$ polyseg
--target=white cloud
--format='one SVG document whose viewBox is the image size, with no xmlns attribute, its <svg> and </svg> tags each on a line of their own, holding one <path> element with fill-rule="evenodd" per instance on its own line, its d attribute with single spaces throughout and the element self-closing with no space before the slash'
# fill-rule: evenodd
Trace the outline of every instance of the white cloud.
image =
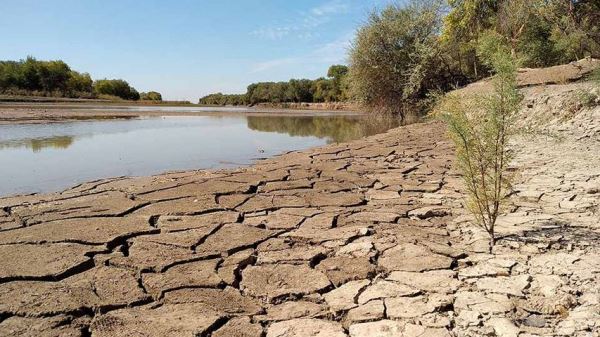
<svg viewBox="0 0 600 337">
<path fill-rule="evenodd" d="M 299 58 L 295 58 L 291 57 L 292 58 L 287 58 L 275 59 L 262 62 L 260 62 L 254 65 L 251 70 L 250 73 L 258 73 L 262 72 L 283 66 L 294 64 L 298 62 Z"/>
<path fill-rule="evenodd" d="M 319 35 L 315 33 L 316 29 L 330 21 L 333 16 L 345 13 L 349 11 L 349 5 L 341 0 L 333 0 L 323 4 L 312 8 L 305 12 L 300 13 L 299 18 L 283 24 L 275 24 L 268 26 L 263 26 L 249 33 L 252 35 L 263 39 L 274 40 L 279 40 L 290 35 L 303 39 L 308 39 Z"/>
<path fill-rule="evenodd" d="M 322 16 L 334 14 L 346 13 L 349 9 L 349 5 L 339 0 L 334 0 L 329 2 L 311 9 L 311 13 L 316 16 Z"/>
<path fill-rule="evenodd" d="M 255 64 L 251 69 L 250 73 L 253 74 L 267 71 L 282 67 L 288 67 L 292 65 L 297 66 L 304 66 L 318 64 L 326 64 L 345 63 L 347 51 L 350 45 L 353 35 L 352 31 L 335 40 L 318 46 L 311 52 L 307 54 L 294 57 L 289 57 L 269 60 Z"/>
</svg>

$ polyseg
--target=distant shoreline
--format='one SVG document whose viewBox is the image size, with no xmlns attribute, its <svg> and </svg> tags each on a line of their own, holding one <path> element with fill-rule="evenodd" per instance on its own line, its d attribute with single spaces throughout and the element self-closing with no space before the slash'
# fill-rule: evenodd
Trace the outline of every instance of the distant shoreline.
<svg viewBox="0 0 600 337">
<path fill-rule="evenodd" d="M 334 116 L 363 115 L 356 110 L 322 109 L 308 107 L 304 108 L 276 107 L 252 107 L 240 106 L 236 107 L 208 106 L 193 104 L 182 105 L 158 104 L 143 104 L 128 102 L 119 102 L 96 100 L 87 100 L 83 102 L 76 100 L 56 102 L 4 102 L 0 101 L 0 125 L 15 124 L 28 124 L 51 123 L 72 122 L 86 120 L 119 119 L 127 119 L 147 117 L 174 116 L 230 116 L 243 114 L 256 116 L 265 115 L 275 116 L 280 115 L 318 116 L 329 115 Z"/>
</svg>

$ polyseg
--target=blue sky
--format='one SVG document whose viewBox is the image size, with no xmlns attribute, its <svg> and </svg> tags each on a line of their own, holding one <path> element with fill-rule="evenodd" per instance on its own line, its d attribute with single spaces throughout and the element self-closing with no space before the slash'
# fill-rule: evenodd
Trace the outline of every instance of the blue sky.
<svg viewBox="0 0 600 337">
<path fill-rule="evenodd" d="M 98 0 L 0 0 L 0 59 L 20 59 L 30 55 L 40 59 L 63 59 L 76 70 L 89 72 L 93 78 L 124 78 L 140 91 L 157 90 L 167 99 L 187 99 L 195 102 L 200 96 L 217 91 L 236 93 L 244 92 L 250 82 L 300 78 L 314 78 L 324 75 L 329 65 L 345 62 L 347 48 L 357 27 L 364 21 L 370 9 L 383 7 L 392 0 L 177 0 L 170 1 Z"/>
</svg>

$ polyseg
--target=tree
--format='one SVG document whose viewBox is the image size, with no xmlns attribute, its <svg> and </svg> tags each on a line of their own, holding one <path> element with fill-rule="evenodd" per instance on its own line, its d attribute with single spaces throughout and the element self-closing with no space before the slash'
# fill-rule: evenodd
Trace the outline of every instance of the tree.
<svg viewBox="0 0 600 337">
<path fill-rule="evenodd" d="M 127 100 L 139 100 L 140 96 L 136 89 L 130 86 L 126 81 L 119 79 L 107 80 L 109 79 L 104 79 L 95 81 L 93 86 L 94 88 L 94 92 L 99 95 L 104 95 L 115 96 Z"/>
<path fill-rule="evenodd" d="M 69 78 L 67 82 L 67 90 L 72 97 L 77 97 L 83 94 L 91 94 L 93 90 L 93 81 L 88 73 L 79 73 L 75 71 L 71 71 Z"/>
<path fill-rule="evenodd" d="M 143 100 L 158 101 L 162 101 L 162 95 L 159 93 L 155 91 L 149 91 L 148 93 L 144 92 L 140 94 L 140 99 Z"/>
<path fill-rule="evenodd" d="M 441 67 L 438 56 L 438 33 L 441 27 L 441 3 L 433 1 L 412 1 L 407 6 L 391 5 L 380 12 L 375 12 L 370 15 L 366 24 L 359 29 L 350 51 L 350 84 L 352 95 L 367 106 L 375 110 L 396 113 L 402 115 L 415 112 L 420 100 L 425 97 L 428 91 L 445 87 L 449 81 L 446 73 Z"/>
<path fill-rule="evenodd" d="M 490 253 L 496 241 L 495 226 L 510 185 L 510 177 L 507 170 L 512 158 L 512 153 L 509 147 L 509 143 L 516 130 L 516 119 L 522 97 L 517 88 L 517 61 L 512 53 L 509 45 L 503 46 L 497 36 L 490 36 L 485 38 L 479 52 L 481 56 L 496 73 L 492 80 L 494 91 L 478 97 L 450 96 L 444 99 L 438 107 L 438 112 L 448 124 L 450 136 L 456 147 L 457 165 L 464 179 L 464 185 L 468 196 L 467 208 L 473 214 L 477 224 L 488 233 L 490 240 Z"/>
<path fill-rule="evenodd" d="M 342 101 L 346 99 L 347 95 L 346 78 L 349 71 L 348 67 L 344 65 L 332 65 L 328 70 L 327 76 L 333 80 L 333 86 L 335 101 Z"/>
</svg>

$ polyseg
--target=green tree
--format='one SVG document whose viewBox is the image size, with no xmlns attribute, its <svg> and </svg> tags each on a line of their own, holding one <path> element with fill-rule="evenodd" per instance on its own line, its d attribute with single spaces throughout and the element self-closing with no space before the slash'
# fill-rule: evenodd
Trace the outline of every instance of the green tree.
<svg viewBox="0 0 600 337">
<path fill-rule="evenodd" d="M 140 98 L 141 100 L 158 101 L 162 101 L 162 95 L 159 93 L 155 91 L 149 91 L 148 93 L 144 92 L 140 94 Z"/>
<path fill-rule="evenodd" d="M 442 69 L 438 57 L 439 53 L 437 49 L 438 33 L 441 27 L 441 4 L 436 1 L 414 1 L 405 6 L 390 5 L 380 12 L 375 12 L 370 15 L 366 24 L 359 29 L 350 51 L 350 83 L 352 95 L 367 106 L 377 111 L 384 111 L 404 115 L 412 113 L 429 91 L 447 86 L 447 73 Z"/>
<path fill-rule="evenodd" d="M 118 97 L 122 99 L 129 100 L 139 100 L 140 96 L 138 92 L 125 81 L 120 79 L 115 79 L 111 80 L 107 79 L 104 79 L 95 81 L 93 86 L 95 94 L 102 95 L 106 95 Z"/>
<path fill-rule="evenodd" d="M 349 71 L 348 67 L 344 65 L 332 65 L 328 70 L 327 76 L 333 80 L 334 100 L 337 101 L 341 101 L 346 100 L 347 96 L 347 83 L 346 79 Z"/>
<path fill-rule="evenodd" d="M 71 71 L 69 77 L 67 81 L 67 90 L 73 98 L 74 97 L 80 96 L 83 94 L 91 94 L 93 91 L 93 81 L 88 73 L 79 73 L 75 71 Z"/>
</svg>

